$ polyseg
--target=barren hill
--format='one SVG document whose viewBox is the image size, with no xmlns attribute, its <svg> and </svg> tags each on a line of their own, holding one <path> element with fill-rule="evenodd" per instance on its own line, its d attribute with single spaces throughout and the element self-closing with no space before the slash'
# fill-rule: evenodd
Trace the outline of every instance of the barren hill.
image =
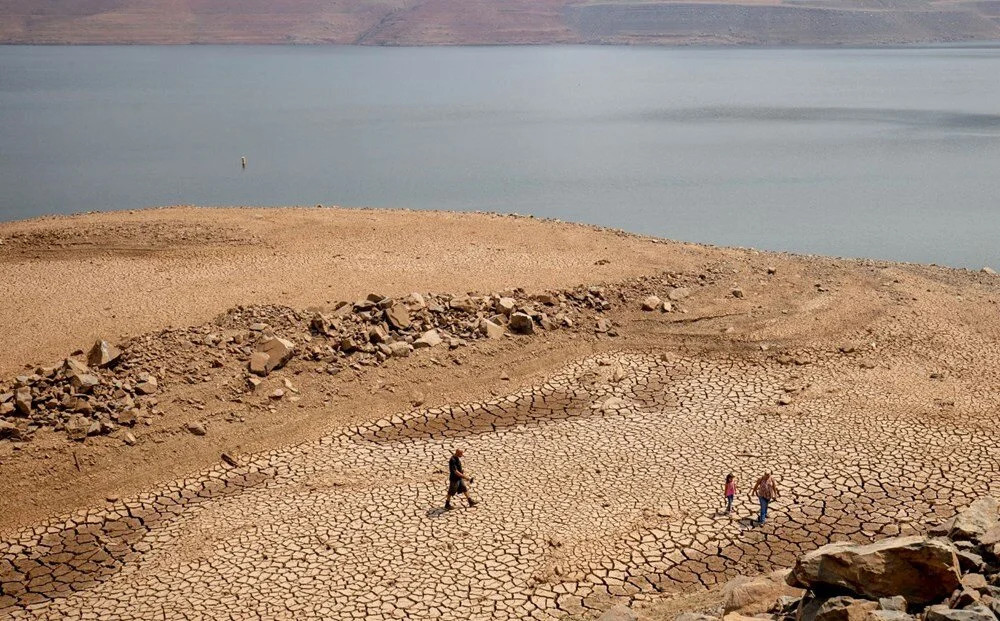
<svg viewBox="0 0 1000 621">
<path fill-rule="evenodd" d="M 725 0 L 698 2 L 615 0 L 261 0 L 0 0 L 0 42 L 11 44 L 72 44 L 317 43 L 382 45 L 537 44 L 558 43 L 743 44 L 897 44 L 1000 39 L 1000 0 L 860 0 Z"/>
</svg>

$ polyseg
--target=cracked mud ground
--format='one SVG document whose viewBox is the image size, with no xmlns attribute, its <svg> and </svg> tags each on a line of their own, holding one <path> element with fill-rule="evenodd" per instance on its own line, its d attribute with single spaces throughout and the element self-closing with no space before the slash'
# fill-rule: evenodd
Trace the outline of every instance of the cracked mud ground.
<svg viewBox="0 0 1000 621">
<path fill-rule="evenodd" d="M 487 401 L 412 411 L 287 449 L 261 454 L 235 468 L 223 466 L 100 511 L 81 512 L 21 531 L 0 543 L 0 614 L 20 618 L 162 619 L 166 618 L 549 619 L 607 609 L 615 598 L 639 600 L 661 593 L 715 585 L 733 575 L 791 563 L 795 555 L 833 539 L 865 539 L 917 531 L 944 512 L 996 487 L 997 456 L 994 416 L 1000 397 L 985 384 L 953 378 L 952 392 L 969 396 L 961 421 L 947 412 L 954 403 L 939 403 L 937 413 L 927 413 L 926 375 L 900 373 L 895 389 L 887 392 L 881 371 L 858 364 L 858 356 L 817 352 L 804 367 L 755 354 L 698 356 L 619 351 L 580 359 L 537 385 Z M 461 446 L 480 506 L 442 512 L 447 457 Z M 775 472 L 784 493 L 766 527 L 750 528 L 754 508 L 744 493 L 765 467 Z M 731 470 L 742 486 L 735 516 L 722 516 L 721 480 Z M 932 355 L 918 344 L 885 365 Z M 776 405 L 791 394 L 791 405 Z"/>
</svg>

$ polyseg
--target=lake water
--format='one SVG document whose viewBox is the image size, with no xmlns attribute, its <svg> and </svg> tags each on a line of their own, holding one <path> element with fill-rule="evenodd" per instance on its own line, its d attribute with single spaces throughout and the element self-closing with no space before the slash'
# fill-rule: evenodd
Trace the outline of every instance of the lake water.
<svg viewBox="0 0 1000 621">
<path fill-rule="evenodd" d="M 0 219 L 171 204 L 327 204 L 516 212 L 606 225 L 678 239 L 815 253 L 1000 268 L 1000 48 L 863 49 L 681 49 L 580 47 L 393 48 L 190 46 L 186 47 L 0 47 Z"/>
</svg>

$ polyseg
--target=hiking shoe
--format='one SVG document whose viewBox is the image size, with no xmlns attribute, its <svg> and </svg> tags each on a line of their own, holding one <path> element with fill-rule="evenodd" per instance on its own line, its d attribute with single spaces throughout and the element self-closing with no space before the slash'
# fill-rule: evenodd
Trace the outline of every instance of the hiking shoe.
<svg viewBox="0 0 1000 621">
<path fill-rule="evenodd" d="M 453 509 L 452 505 L 450 503 L 446 503 L 444 507 L 445 510 L 449 510 L 449 511 Z"/>
</svg>

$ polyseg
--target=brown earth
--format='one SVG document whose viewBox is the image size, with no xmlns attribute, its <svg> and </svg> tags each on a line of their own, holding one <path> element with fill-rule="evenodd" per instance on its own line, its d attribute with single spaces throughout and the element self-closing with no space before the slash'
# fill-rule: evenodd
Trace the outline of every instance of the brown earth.
<svg viewBox="0 0 1000 621">
<path fill-rule="evenodd" d="M 47 44 L 322 43 L 369 45 L 432 45 L 606 43 L 622 44 L 881 45 L 1000 40 L 1000 4 L 994 0 L 885 0 L 862 2 L 839 0 L 703 0 L 687 1 L 665 0 L 363 0 L 300 0 L 221 2 L 214 0 L 59 0 L 41 3 L 34 0 L 0 0 L 0 44 Z"/>
<path fill-rule="evenodd" d="M 20 558 L 10 543 L 55 556 L 52 537 L 83 541 L 79 523 L 106 524 L 108 561 L 53 600 L 7 595 L 51 619 L 99 609 L 109 616 L 167 609 L 183 614 L 227 615 L 225 565 L 249 581 L 244 613 L 263 611 L 272 574 L 301 552 L 296 542 L 312 531 L 367 573 L 386 598 L 374 603 L 387 618 L 404 593 L 423 593 L 413 617 L 463 614 L 424 582 L 444 558 L 461 559 L 463 577 L 489 571 L 491 585 L 464 586 L 510 599 L 510 608 L 481 606 L 470 618 L 515 618 L 589 614 L 623 598 L 643 602 L 653 594 L 707 589 L 734 575 L 789 565 L 796 555 L 832 539 L 864 540 L 914 531 L 995 487 L 995 416 L 1000 406 L 1000 280 L 995 275 L 933 267 L 776 254 L 669 242 L 590 227 L 510 216 L 342 209 L 169 209 L 0 223 L 0 282 L 11 285 L 0 300 L 4 378 L 25 366 L 55 362 L 94 340 L 204 322 L 237 304 L 278 303 L 302 309 L 380 294 L 493 292 L 522 286 L 530 293 L 604 283 L 615 336 L 594 331 L 594 314 L 581 313 L 574 327 L 415 352 L 409 357 L 329 375 L 299 356 L 253 393 L 230 399 L 247 361 L 228 358 L 208 381 L 166 383 L 156 397 L 161 414 L 134 428 L 135 447 L 107 435 L 73 444 L 64 434 L 41 428 L 30 442 L 0 441 L 1 557 Z M 452 553 L 422 538 L 411 551 L 412 508 L 438 505 L 441 455 L 457 440 L 469 445 L 471 466 L 484 475 L 482 507 L 418 526 L 437 530 L 469 553 Z M 717 514 L 716 480 L 728 469 L 739 473 L 741 486 L 766 465 L 775 469 L 788 498 L 765 531 L 745 528 L 749 505 L 732 521 Z M 350 573 L 315 591 L 303 583 L 295 601 L 278 602 L 282 614 L 334 617 L 358 605 Z M 668 313 L 639 310 L 645 295 L 667 296 L 680 283 L 692 292 Z M 143 532 L 119 533 L 111 516 L 122 503 L 144 516 Z M 518 561 L 495 569 L 491 559 L 507 557 L 498 533 L 524 533 Z M 220 453 L 236 456 L 240 484 L 218 481 Z M 267 399 L 285 378 L 299 391 L 294 399 Z M 205 500 L 194 503 L 174 490 L 180 477 Z M 682 605 L 660 603 L 650 616 L 667 618 Z M 192 436 L 183 425 L 207 422 L 207 436 Z M 375 523 L 385 540 L 369 550 L 371 529 Z M 370 555 L 399 549 L 406 562 Z M 322 558 L 297 577 L 329 569 Z M 540 479 L 524 469 L 528 462 L 545 474 Z M 306 559 L 325 554 L 308 544 Z M 80 508 L 78 523 L 62 521 Z"/>
</svg>

